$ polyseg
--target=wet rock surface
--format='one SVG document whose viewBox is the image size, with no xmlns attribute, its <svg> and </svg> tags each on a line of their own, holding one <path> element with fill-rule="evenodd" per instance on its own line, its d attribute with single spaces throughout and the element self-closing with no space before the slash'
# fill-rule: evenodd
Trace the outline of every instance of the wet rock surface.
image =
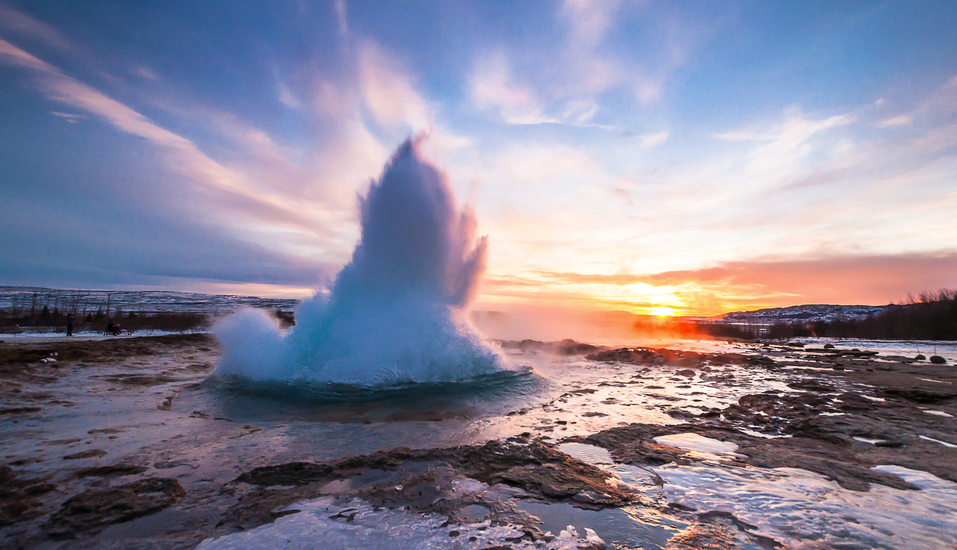
<svg viewBox="0 0 957 550">
<path fill-rule="evenodd" d="M 75 477 L 79 478 L 88 477 L 119 477 L 140 474 L 147 471 L 147 467 L 128 464 L 116 464 L 112 465 L 100 466 L 84 468 L 76 472 Z"/>
<path fill-rule="evenodd" d="M 658 348 L 635 347 L 637 348 L 622 348 L 598 351 L 585 356 L 588 360 L 604 362 L 619 362 L 640 365 L 694 367 L 731 364 L 767 367 L 771 368 L 775 367 L 775 361 L 759 355 L 747 355 L 735 353 L 706 353 Z"/>
<path fill-rule="evenodd" d="M 55 539 L 69 539 L 85 533 L 95 533 L 111 524 L 123 522 L 161 510 L 171 505 L 186 494 L 184 490 L 176 480 L 167 478 L 148 479 L 104 489 L 93 489 L 85 491 L 67 500 L 45 525 L 44 530 L 49 537 Z"/>
<path fill-rule="evenodd" d="M 0 527 L 11 524 L 17 521 L 29 520 L 38 517 L 40 513 L 41 504 L 39 497 L 53 490 L 54 486 L 44 479 L 30 478 L 19 476 L 8 466 L 0 464 Z"/>
<path fill-rule="evenodd" d="M 568 339 L 556 342 L 544 342 L 536 340 L 527 339 L 520 341 L 514 341 L 502 340 L 496 341 L 505 349 L 531 350 L 560 355 L 583 355 L 605 349 L 604 347 L 578 342 L 574 340 Z"/>
<path fill-rule="evenodd" d="M 212 339 L 207 333 L 148 337 L 128 337 L 105 340 L 81 340 L 65 342 L 43 343 L 34 343 L 0 346 L 0 372 L 5 374 L 20 370 L 23 365 L 35 365 L 55 352 L 57 361 L 105 362 L 137 355 L 154 355 L 166 351 L 170 348 L 186 345 L 199 345 L 212 343 Z"/>
</svg>

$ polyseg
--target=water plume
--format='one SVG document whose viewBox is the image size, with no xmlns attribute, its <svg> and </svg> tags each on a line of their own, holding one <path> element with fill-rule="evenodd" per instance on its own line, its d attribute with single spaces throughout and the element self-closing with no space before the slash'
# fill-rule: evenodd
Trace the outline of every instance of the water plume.
<svg viewBox="0 0 957 550">
<path fill-rule="evenodd" d="M 487 238 L 475 238 L 476 221 L 469 209 L 457 210 L 447 176 L 420 156 L 421 137 L 403 142 L 360 203 L 361 236 L 349 264 L 340 271 L 328 296 L 319 295 L 302 303 L 296 311 L 297 326 L 281 332 L 277 320 L 260 310 L 244 309 L 223 320 L 213 330 L 225 353 L 214 374 L 240 376 L 255 380 L 295 380 L 304 382 L 372 386 L 428 382 L 450 382 L 498 372 L 504 368 L 498 350 L 484 341 L 465 319 L 464 311 L 474 297 L 485 268 Z"/>
</svg>

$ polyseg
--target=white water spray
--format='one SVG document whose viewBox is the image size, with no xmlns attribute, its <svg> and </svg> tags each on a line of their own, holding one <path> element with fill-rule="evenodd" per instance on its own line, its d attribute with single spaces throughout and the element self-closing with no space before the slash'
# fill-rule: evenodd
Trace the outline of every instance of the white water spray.
<svg viewBox="0 0 957 550">
<path fill-rule="evenodd" d="M 470 211 L 457 211 L 447 176 L 420 157 L 420 138 L 403 142 L 360 204 L 361 237 L 351 260 L 338 275 L 329 297 L 319 295 L 302 303 L 296 311 L 297 326 L 283 333 L 277 320 L 260 310 L 244 309 L 223 320 L 213 329 L 225 353 L 215 375 L 236 375 L 255 380 L 283 380 L 375 386 L 419 382 L 451 382 L 504 370 L 499 352 L 474 331 L 465 319 L 464 310 L 474 297 L 485 266 L 487 239 L 475 239 L 476 221 Z"/>
</svg>

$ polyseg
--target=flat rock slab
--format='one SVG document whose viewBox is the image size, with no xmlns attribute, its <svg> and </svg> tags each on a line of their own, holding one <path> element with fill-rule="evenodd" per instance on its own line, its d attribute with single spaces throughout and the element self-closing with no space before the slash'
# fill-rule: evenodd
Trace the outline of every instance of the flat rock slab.
<svg viewBox="0 0 957 550">
<path fill-rule="evenodd" d="M 148 479 L 104 489 L 93 489 L 82 492 L 67 500 L 46 524 L 44 530 L 49 537 L 55 539 L 66 539 L 73 538 L 82 533 L 95 533 L 112 524 L 119 523 L 156 512 L 169 506 L 185 495 L 185 491 L 176 480 L 169 478 Z"/>
<path fill-rule="evenodd" d="M 107 455 L 107 451 L 100 449 L 88 449 L 90 450 L 83 451 L 76 453 L 64 456 L 63 458 L 66 460 L 74 460 L 90 458 L 96 458 Z"/>
</svg>

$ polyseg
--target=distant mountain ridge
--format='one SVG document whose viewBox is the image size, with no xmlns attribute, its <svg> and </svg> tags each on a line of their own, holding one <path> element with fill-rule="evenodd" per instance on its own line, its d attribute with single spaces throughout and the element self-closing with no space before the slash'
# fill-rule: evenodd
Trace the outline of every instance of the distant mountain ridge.
<svg viewBox="0 0 957 550">
<path fill-rule="evenodd" d="M 883 312 L 888 306 L 811 304 L 777 308 L 767 308 L 753 311 L 733 312 L 716 317 L 724 322 L 743 323 L 747 322 L 760 323 L 784 322 L 788 323 L 805 322 L 829 322 L 839 320 L 858 320 Z"/>
</svg>

